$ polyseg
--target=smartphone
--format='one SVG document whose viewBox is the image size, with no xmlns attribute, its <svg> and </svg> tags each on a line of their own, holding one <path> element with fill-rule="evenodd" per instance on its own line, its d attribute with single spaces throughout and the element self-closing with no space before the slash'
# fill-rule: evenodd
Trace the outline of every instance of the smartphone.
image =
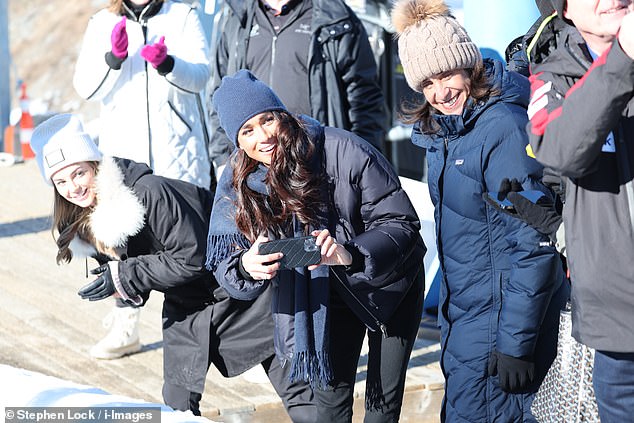
<svg viewBox="0 0 634 423">
<path fill-rule="evenodd" d="M 281 268 L 290 269 L 298 267 L 302 267 L 319 263 L 321 260 L 321 248 L 316 245 L 316 236 L 305 236 L 307 237 L 289 238 L 269 241 L 260 244 L 258 251 L 260 255 L 281 252 L 285 255 L 280 259 Z"/>
<path fill-rule="evenodd" d="M 544 193 L 538 190 L 524 190 L 522 191 L 517 191 L 517 193 L 532 202 L 536 204 L 538 200 L 544 197 Z M 489 192 L 488 194 L 490 198 L 496 202 L 499 206 L 501 208 L 505 210 L 514 210 L 514 205 L 506 197 L 502 200 L 498 199 L 498 192 Z"/>
</svg>

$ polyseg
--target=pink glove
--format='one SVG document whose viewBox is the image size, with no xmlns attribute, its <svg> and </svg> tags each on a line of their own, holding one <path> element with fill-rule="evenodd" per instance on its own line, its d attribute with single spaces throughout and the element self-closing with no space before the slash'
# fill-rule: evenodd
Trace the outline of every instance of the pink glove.
<svg viewBox="0 0 634 423">
<path fill-rule="evenodd" d="M 163 35 L 158 42 L 152 45 L 146 45 L 142 48 L 140 53 L 143 58 L 148 62 L 155 68 L 156 68 L 164 62 L 167 56 L 167 48 L 164 43 L 165 38 Z"/>
<path fill-rule="evenodd" d="M 126 30 L 126 18 L 125 16 L 115 25 L 111 34 L 112 54 L 116 57 L 120 59 L 125 59 L 129 53 L 127 52 L 128 46 L 128 36 Z"/>
</svg>

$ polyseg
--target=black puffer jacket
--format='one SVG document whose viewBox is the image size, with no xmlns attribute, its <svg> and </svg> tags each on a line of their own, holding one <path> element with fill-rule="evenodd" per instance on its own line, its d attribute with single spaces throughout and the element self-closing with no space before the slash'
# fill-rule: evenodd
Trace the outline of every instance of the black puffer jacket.
<svg viewBox="0 0 634 423">
<path fill-rule="evenodd" d="M 334 234 L 338 242 L 348 244 L 358 253 L 351 269 L 347 272 L 340 266 L 331 267 L 331 285 L 344 299 L 346 303 L 371 330 L 390 331 L 386 324 L 413 283 L 420 284 L 420 295 L 423 295 L 422 266 L 426 248 L 420 234 L 419 218 L 390 163 L 366 142 L 350 132 L 328 127 L 320 127 L 315 121 L 310 120 L 312 136 L 323 140 L 323 162 L 329 189 L 330 232 Z M 231 295 L 240 298 L 255 298 L 270 285 L 267 281 L 245 280 L 239 269 L 240 254 L 236 253 L 219 264 L 214 273 L 221 284 Z"/>
<path fill-rule="evenodd" d="M 205 268 L 206 239 L 213 197 L 210 191 L 185 182 L 153 175 L 148 166 L 125 159 L 105 158 L 100 165 L 97 178 L 98 202 L 91 216 L 91 227 L 96 239 L 115 246 L 112 259 L 118 259 L 119 279 L 130 297 L 140 296 L 147 300 L 151 291 L 156 290 L 164 293 L 163 321 L 164 377 L 166 382 L 184 387 L 191 391 L 202 393 L 209 361 L 213 362 L 224 376 L 236 376 L 273 355 L 273 322 L 271 316 L 269 291 L 254 301 L 240 301 L 230 298 Z"/>
<path fill-rule="evenodd" d="M 378 85 L 376 63 L 363 24 L 342 0 L 313 0 L 311 35 L 307 69 L 311 108 L 311 116 L 325 125 L 349 130 L 360 136 L 381 150 L 383 142 L 385 121 L 383 93 Z M 220 36 L 212 66 L 211 95 L 219 86 L 223 76 L 232 75 L 239 70 L 247 68 L 246 62 L 249 37 L 258 1 L 226 0 L 230 8 L 221 23 Z M 217 114 L 211 110 L 211 132 L 210 155 L 216 166 L 224 164 L 234 147 L 220 126 Z"/>
</svg>

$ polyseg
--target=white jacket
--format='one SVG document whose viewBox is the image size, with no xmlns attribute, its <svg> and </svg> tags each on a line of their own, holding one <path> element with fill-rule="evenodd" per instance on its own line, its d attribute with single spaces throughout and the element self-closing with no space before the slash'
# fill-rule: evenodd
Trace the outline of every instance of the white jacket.
<svg viewBox="0 0 634 423">
<path fill-rule="evenodd" d="M 104 9 L 96 13 L 89 21 L 73 79 L 74 87 L 81 97 L 93 101 L 101 101 L 99 148 L 105 155 L 122 157 L 147 164 L 159 175 L 186 181 L 206 188 L 210 187 L 210 164 L 208 153 L 207 115 L 201 97 L 210 76 L 207 43 L 197 11 L 189 5 L 171 0 L 166 0 L 158 13 L 147 20 L 145 30 L 139 22 L 127 18 L 126 27 L 129 41 L 128 55 L 119 70 L 112 70 L 105 61 L 105 54 L 111 50 L 111 30 L 122 17 Z M 140 50 L 144 45 L 158 42 L 161 36 L 165 36 L 167 51 L 175 60 L 173 71 L 163 76 L 140 56 Z"/>
</svg>

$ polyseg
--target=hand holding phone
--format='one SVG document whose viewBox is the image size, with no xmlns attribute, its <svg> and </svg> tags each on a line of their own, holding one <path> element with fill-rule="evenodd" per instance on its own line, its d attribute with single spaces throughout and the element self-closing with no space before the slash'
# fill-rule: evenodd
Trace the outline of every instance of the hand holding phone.
<svg viewBox="0 0 634 423">
<path fill-rule="evenodd" d="M 264 254 L 264 255 L 259 254 L 259 248 L 260 244 L 267 242 L 268 238 L 260 234 L 251 247 L 240 256 L 240 262 L 241 268 L 255 280 L 269 280 L 275 277 L 280 268 L 279 260 L 280 260 L 284 254 L 280 253 Z"/>
<path fill-rule="evenodd" d="M 288 269 L 318 264 L 321 259 L 321 248 L 317 245 L 315 236 L 305 236 L 307 237 L 289 238 L 269 241 L 259 244 L 258 254 L 262 255 L 280 252 L 284 255 L 279 261 L 281 268 Z"/>
</svg>

